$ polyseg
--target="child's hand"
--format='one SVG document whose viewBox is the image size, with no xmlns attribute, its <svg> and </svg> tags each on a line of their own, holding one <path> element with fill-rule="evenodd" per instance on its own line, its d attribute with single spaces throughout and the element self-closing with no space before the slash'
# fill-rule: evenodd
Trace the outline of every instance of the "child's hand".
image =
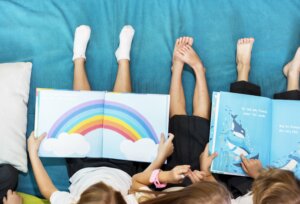
<svg viewBox="0 0 300 204">
<path fill-rule="evenodd" d="M 207 144 L 204 151 L 201 154 L 199 158 L 200 162 L 200 170 L 205 172 L 210 173 L 210 170 L 211 164 L 214 158 L 217 157 L 217 153 L 216 152 L 210 155 L 209 156 L 208 148 L 208 144 Z"/>
<path fill-rule="evenodd" d="M 22 198 L 14 192 L 10 190 L 8 190 L 6 197 L 3 198 L 3 204 L 22 204 Z"/>
<path fill-rule="evenodd" d="M 256 178 L 257 178 L 263 168 L 261 163 L 260 160 L 254 159 L 248 159 L 242 155 L 241 154 L 241 158 L 242 160 L 241 165 L 244 171 L 251 177 L 255 179 Z"/>
<path fill-rule="evenodd" d="M 174 167 L 171 171 L 168 171 L 168 183 L 177 184 L 177 183 L 181 183 L 185 177 L 186 175 L 187 177 L 189 170 L 190 172 L 190 165 L 182 165 Z"/>
<path fill-rule="evenodd" d="M 203 171 L 194 170 L 194 171 L 189 170 L 188 174 L 187 175 L 190 179 L 192 183 L 196 183 L 199 182 L 204 181 L 207 175 L 208 174 Z"/>
<path fill-rule="evenodd" d="M 33 131 L 27 141 L 28 149 L 29 154 L 33 154 L 37 153 L 40 146 L 41 141 L 45 138 L 47 134 L 45 133 L 42 134 L 42 135 L 37 138 L 36 139 Z"/>
<path fill-rule="evenodd" d="M 172 142 L 174 138 L 174 135 L 170 133 L 169 132 L 169 136 L 167 140 L 165 140 L 165 137 L 163 133 L 161 135 L 161 139 L 158 148 L 157 158 L 163 160 L 161 161 L 165 161 L 173 152 L 174 148 L 174 146 Z"/>
</svg>

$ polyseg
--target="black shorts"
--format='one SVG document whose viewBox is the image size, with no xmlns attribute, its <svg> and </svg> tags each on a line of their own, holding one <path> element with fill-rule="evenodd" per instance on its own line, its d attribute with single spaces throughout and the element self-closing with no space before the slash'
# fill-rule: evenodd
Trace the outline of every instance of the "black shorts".
<svg viewBox="0 0 300 204">
<path fill-rule="evenodd" d="M 6 194 L 9 189 L 14 191 L 15 190 L 16 190 L 18 182 L 18 170 L 11 165 L 9 164 L 0 164 L 0 204 L 2 204 L 3 198 Z"/>
<path fill-rule="evenodd" d="M 291 90 L 293 91 L 288 91 L 280 93 L 274 94 L 274 99 L 289 100 L 300 100 L 300 91 L 298 90 Z"/>
<path fill-rule="evenodd" d="M 197 169 L 198 171 L 200 167 L 199 160 L 199 156 L 204 150 L 207 143 L 208 143 L 210 126 L 209 120 L 196 116 L 179 115 L 175 115 L 170 119 L 169 126 L 169 132 L 175 135 L 173 142 L 174 146 L 174 151 L 172 155 L 168 158 L 168 162 L 165 169 L 169 170 L 178 165 L 191 165 L 191 170 Z"/>
</svg>

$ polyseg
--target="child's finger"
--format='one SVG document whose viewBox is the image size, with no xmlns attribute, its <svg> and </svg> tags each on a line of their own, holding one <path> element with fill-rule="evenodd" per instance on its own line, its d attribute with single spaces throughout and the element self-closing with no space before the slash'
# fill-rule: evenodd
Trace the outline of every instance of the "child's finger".
<svg viewBox="0 0 300 204">
<path fill-rule="evenodd" d="M 28 139 L 30 138 L 34 138 L 35 137 L 34 132 L 35 131 L 32 131 Z"/>
<path fill-rule="evenodd" d="M 196 174 L 194 173 L 196 172 L 192 172 L 191 174 L 193 178 L 193 183 L 195 183 L 199 182 L 199 180 Z"/>
<path fill-rule="evenodd" d="M 44 133 L 38 137 L 39 142 L 41 142 L 47 135 L 47 133 Z"/>
<path fill-rule="evenodd" d="M 217 151 L 216 153 L 215 151 L 213 154 L 209 156 L 211 160 L 214 160 L 218 155 Z"/>
<path fill-rule="evenodd" d="M 198 182 L 204 179 L 204 177 L 203 172 L 197 171 L 195 169 L 194 173 L 195 177 L 196 177 Z"/>
<path fill-rule="evenodd" d="M 187 175 L 191 181 L 192 183 L 196 183 L 196 180 L 192 171 L 189 171 Z"/>
<path fill-rule="evenodd" d="M 7 196 L 13 195 L 12 194 L 13 192 L 10 188 L 7 192 Z"/>
<path fill-rule="evenodd" d="M 209 152 L 209 147 L 208 143 L 207 143 L 203 152 L 205 156 L 208 156 Z"/>
<path fill-rule="evenodd" d="M 249 161 L 245 156 L 241 154 L 241 156 L 240 156 L 243 164 L 246 166 L 250 165 L 249 164 Z"/>
<path fill-rule="evenodd" d="M 180 167 L 180 174 L 184 174 L 188 172 L 190 169 L 190 165 L 183 165 L 181 166 Z"/>
<path fill-rule="evenodd" d="M 168 134 L 169 136 L 167 141 L 169 142 L 172 142 L 174 138 L 174 134 L 170 133 Z"/>
<path fill-rule="evenodd" d="M 243 164 L 245 163 L 241 162 L 241 165 L 244 171 L 248 174 L 248 172 L 247 167 Z"/>
<path fill-rule="evenodd" d="M 165 143 L 165 138 L 164 133 L 161 133 L 161 134 L 160 138 L 161 136 L 160 141 L 161 144 Z"/>
</svg>

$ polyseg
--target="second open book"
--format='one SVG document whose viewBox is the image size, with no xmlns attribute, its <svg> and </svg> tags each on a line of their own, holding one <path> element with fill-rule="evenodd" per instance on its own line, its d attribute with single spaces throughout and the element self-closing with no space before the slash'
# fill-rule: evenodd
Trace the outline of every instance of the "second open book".
<svg viewBox="0 0 300 204">
<path fill-rule="evenodd" d="M 248 95 L 222 92 L 213 92 L 210 139 L 210 152 L 218 152 L 218 156 L 213 161 L 211 168 L 212 172 L 239 175 L 246 175 L 240 166 L 241 161 L 240 157 L 241 153 L 249 159 L 259 159 L 262 163 L 264 167 L 274 167 L 294 171 L 299 178 L 300 176 L 300 101 L 282 100 L 273 100 L 268 98 Z"/>
<path fill-rule="evenodd" d="M 39 155 L 45 157 L 77 157 L 108 158 L 147 162 L 151 162 L 156 156 L 161 133 L 164 133 L 166 138 L 168 133 L 169 107 L 169 95 L 147 94 L 133 94 L 91 91 L 76 91 L 48 90 L 38 89 L 36 99 L 35 131 L 36 135 L 40 135 L 44 132 L 47 132 L 47 136 L 42 143 L 39 151 Z"/>
</svg>

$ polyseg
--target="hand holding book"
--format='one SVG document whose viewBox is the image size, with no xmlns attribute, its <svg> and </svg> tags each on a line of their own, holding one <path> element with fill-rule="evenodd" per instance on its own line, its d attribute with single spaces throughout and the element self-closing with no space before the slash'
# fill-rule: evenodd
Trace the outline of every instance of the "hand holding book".
<svg viewBox="0 0 300 204">
<path fill-rule="evenodd" d="M 172 154 L 174 150 L 174 146 L 172 140 L 173 142 L 174 136 L 174 135 L 170 133 L 168 139 L 166 140 L 164 135 L 162 132 L 160 142 L 158 147 L 157 158 L 158 159 L 162 161 L 164 161 Z"/>
</svg>

